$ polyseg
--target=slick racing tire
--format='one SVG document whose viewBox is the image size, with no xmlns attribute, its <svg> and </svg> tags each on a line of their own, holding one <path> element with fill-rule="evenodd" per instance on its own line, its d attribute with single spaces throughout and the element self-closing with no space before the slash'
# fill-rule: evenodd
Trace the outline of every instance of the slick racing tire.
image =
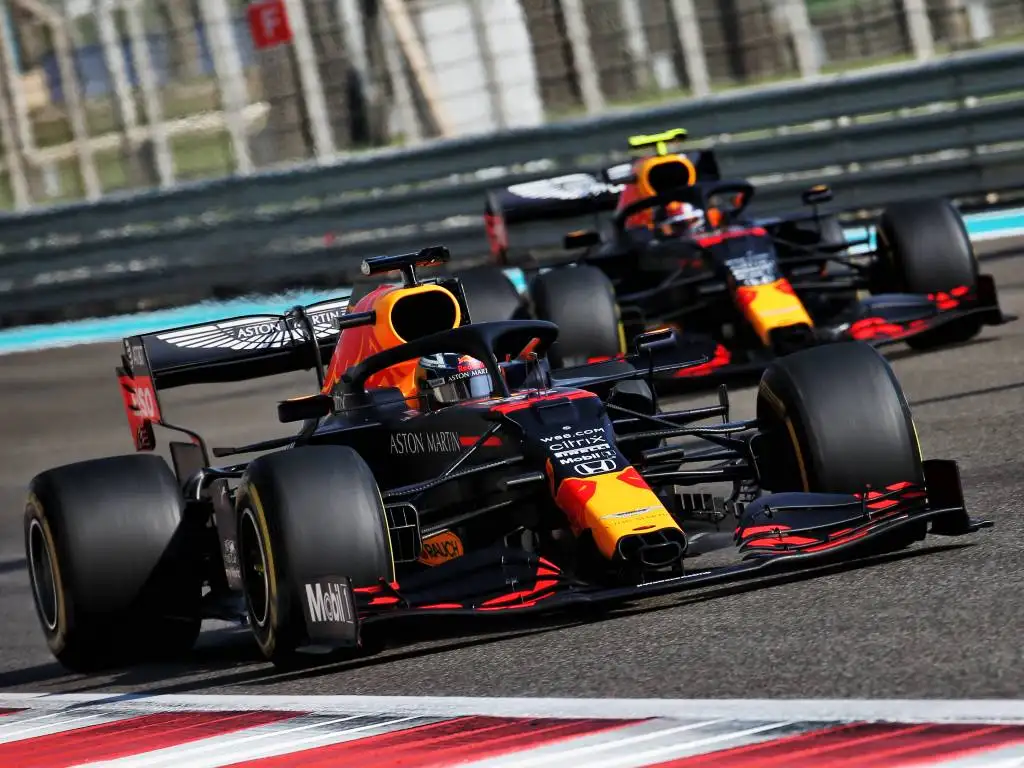
<svg viewBox="0 0 1024 768">
<path fill-rule="evenodd" d="M 238 548 L 245 600 L 250 627 L 264 657 L 278 666 L 301 666 L 305 655 L 297 652 L 308 642 L 302 601 L 306 600 L 305 585 L 329 576 L 349 578 L 353 589 L 378 585 L 382 579 L 394 583 L 395 568 L 382 498 L 373 474 L 363 459 L 350 447 L 322 445 L 295 448 L 259 457 L 248 466 L 237 495 Z"/>
<path fill-rule="evenodd" d="M 462 284 L 472 323 L 479 323 L 509 320 L 515 317 L 522 301 L 519 291 L 500 268 L 488 266 L 484 266 L 454 273 L 454 277 L 459 278 Z"/>
<path fill-rule="evenodd" d="M 881 279 L 883 291 L 920 294 L 948 293 L 959 287 L 975 288 L 978 281 L 978 264 L 969 235 L 957 209 L 946 200 L 930 199 L 889 205 L 882 213 L 877 228 L 878 248 L 881 259 Z M 907 344 L 914 349 L 924 350 L 969 340 L 980 332 L 982 323 L 968 320 L 947 325 L 908 339 Z"/>
<path fill-rule="evenodd" d="M 547 353 L 553 368 L 584 365 L 594 358 L 613 358 L 626 352 L 625 334 L 612 284 L 601 270 L 590 266 L 577 266 L 556 269 L 537 275 L 528 288 L 534 316 L 538 319 L 553 322 L 559 327 L 558 338 Z"/>
<path fill-rule="evenodd" d="M 757 418 L 764 442 L 757 450 L 764 488 L 775 492 L 796 491 L 845 494 L 864 493 L 869 487 L 878 491 L 899 482 L 924 483 L 924 474 L 921 450 L 912 414 L 901 386 L 885 357 L 864 342 L 846 342 L 812 348 L 774 360 L 762 376 L 757 398 Z M 924 525 L 893 544 L 898 549 L 924 536 Z"/>
<path fill-rule="evenodd" d="M 31 481 L 24 520 L 26 556 L 35 606 L 49 649 L 61 664 L 72 671 L 85 672 L 184 655 L 193 647 L 201 626 L 199 608 L 202 591 L 202 576 L 195 537 L 202 534 L 201 527 L 184 518 L 185 506 L 175 476 L 163 459 L 147 453 L 75 463 L 43 472 Z"/>
</svg>

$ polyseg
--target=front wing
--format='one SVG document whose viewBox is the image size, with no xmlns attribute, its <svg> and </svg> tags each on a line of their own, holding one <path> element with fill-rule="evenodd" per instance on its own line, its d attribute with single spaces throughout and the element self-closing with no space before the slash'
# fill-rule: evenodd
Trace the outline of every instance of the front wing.
<svg viewBox="0 0 1024 768">
<path fill-rule="evenodd" d="M 732 539 L 740 562 L 612 586 L 582 583 L 546 559 L 521 550 L 495 549 L 470 553 L 401 584 L 384 584 L 351 590 L 352 602 L 348 612 L 360 628 L 399 620 L 429 617 L 493 617 L 557 612 L 589 607 L 608 609 L 639 599 L 766 575 L 779 571 L 807 568 L 877 554 L 898 541 L 897 548 L 928 535 L 961 536 L 992 526 L 991 522 L 969 518 L 964 502 L 958 469 L 955 461 L 933 460 L 925 461 L 925 486 L 902 483 L 884 490 L 846 496 L 796 493 L 778 494 L 753 503 L 744 511 Z M 348 632 L 354 643 L 358 633 Z"/>
<path fill-rule="evenodd" d="M 963 286 L 944 292 L 926 295 L 904 294 L 878 295 L 869 297 L 861 303 L 859 317 L 834 329 L 823 329 L 823 338 L 828 341 L 843 340 L 860 340 L 877 347 L 903 342 L 910 338 L 958 324 L 1001 325 L 1016 320 L 1015 316 L 1004 314 L 1000 308 L 994 280 L 990 275 L 980 275 L 977 285 L 973 287 Z"/>
<path fill-rule="evenodd" d="M 858 340 L 878 348 L 905 342 L 910 338 L 959 324 L 1001 325 L 1017 320 L 1016 316 L 1004 313 L 999 305 L 995 285 L 991 276 L 981 275 L 975 289 L 963 288 L 933 295 L 895 294 L 870 296 L 859 303 L 855 316 L 839 324 L 816 328 L 810 336 L 794 339 L 795 347 Z M 758 376 L 779 353 L 768 348 L 746 349 L 729 347 L 708 337 L 683 333 L 677 334 L 675 346 L 658 350 L 655 364 L 667 367 L 691 360 L 705 361 L 657 374 L 656 380 L 703 387 Z"/>
</svg>

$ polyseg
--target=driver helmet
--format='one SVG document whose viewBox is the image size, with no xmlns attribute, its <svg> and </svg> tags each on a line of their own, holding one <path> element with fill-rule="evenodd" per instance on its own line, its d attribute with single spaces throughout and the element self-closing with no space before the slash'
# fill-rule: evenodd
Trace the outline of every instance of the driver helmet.
<svg viewBox="0 0 1024 768">
<path fill-rule="evenodd" d="M 415 373 L 416 386 L 420 397 L 431 407 L 440 407 L 470 400 L 489 397 L 492 389 L 489 373 L 484 363 L 476 358 L 456 353 L 440 353 L 434 355 L 422 357 L 418 362 Z"/>
<path fill-rule="evenodd" d="M 701 209 L 689 203 L 681 202 L 677 202 L 668 204 L 659 210 L 655 218 L 658 231 L 663 237 L 676 237 L 703 230 L 705 226 L 705 215 Z"/>
</svg>

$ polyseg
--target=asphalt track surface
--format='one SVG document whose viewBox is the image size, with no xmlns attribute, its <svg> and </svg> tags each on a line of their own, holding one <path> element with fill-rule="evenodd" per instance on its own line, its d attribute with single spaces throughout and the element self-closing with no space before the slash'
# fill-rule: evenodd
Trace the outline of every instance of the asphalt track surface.
<svg viewBox="0 0 1024 768">
<path fill-rule="evenodd" d="M 51 465 L 132 450 L 113 372 L 119 349 L 113 344 L 7 356 L 0 365 L 0 690 L 63 692 L 247 693 L 501 696 L 743 698 L 754 697 L 1019 698 L 1024 694 L 1024 327 L 1024 322 L 986 330 L 974 343 L 921 356 L 899 346 L 889 353 L 913 407 L 926 455 L 959 459 L 971 513 L 995 520 L 996 527 L 965 539 L 933 539 L 885 560 L 646 600 L 601 622 L 515 624 L 498 633 L 480 631 L 431 639 L 416 636 L 374 658 L 298 672 L 278 673 L 259 660 L 245 629 L 208 627 L 192 657 L 181 664 L 141 667 L 101 676 L 69 676 L 52 661 L 36 623 L 24 561 L 21 527 L 25 485 L 33 474 Z M 311 377 L 307 374 L 228 386 L 175 390 L 166 396 L 163 407 L 180 423 L 199 426 L 215 445 L 231 445 L 287 432 L 275 420 L 275 398 L 308 391 Z M 1024 240 L 980 244 L 986 270 L 995 275 L 1005 310 L 1024 315 L 1024 257 Z M 753 390 L 733 391 L 736 416 L 750 415 Z M 710 402 L 711 395 L 687 398 L 691 402 Z"/>
</svg>

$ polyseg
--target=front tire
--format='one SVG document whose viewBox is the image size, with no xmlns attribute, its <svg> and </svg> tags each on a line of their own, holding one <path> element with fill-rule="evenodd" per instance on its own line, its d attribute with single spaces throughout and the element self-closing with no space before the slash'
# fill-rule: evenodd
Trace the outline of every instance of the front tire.
<svg viewBox="0 0 1024 768">
<path fill-rule="evenodd" d="M 548 357 L 553 367 L 568 367 L 587 364 L 590 360 L 613 358 L 626 352 L 625 334 L 613 286 L 603 271 L 591 266 L 576 266 L 551 270 L 537 275 L 530 285 L 529 291 L 534 315 L 537 319 L 553 322 L 559 327 L 558 339 L 549 350 Z"/>
<path fill-rule="evenodd" d="M 262 456 L 250 463 L 237 496 L 240 565 L 249 622 L 258 645 L 265 658 L 278 665 L 295 665 L 298 651 L 308 640 L 302 606 L 305 584 L 329 575 L 348 577 L 354 589 L 395 581 L 395 569 L 382 499 L 374 477 L 366 462 L 350 447 L 325 445 L 300 447 Z"/>
<path fill-rule="evenodd" d="M 26 555 L 35 606 L 49 649 L 62 665 L 75 672 L 89 672 L 130 663 L 179 656 L 190 651 L 202 626 L 199 611 L 202 580 L 192 526 L 184 517 L 185 507 L 175 476 L 160 456 L 138 454 L 75 463 L 43 472 L 31 481 L 24 521 Z"/>
<path fill-rule="evenodd" d="M 922 458 L 912 414 L 900 384 L 886 359 L 869 345 L 859 342 L 846 342 L 804 350 L 773 361 L 762 377 L 757 400 L 757 418 L 778 456 L 784 457 L 784 469 L 773 479 L 772 490 L 832 493 L 861 493 L 868 486 L 878 489 L 900 481 L 923 482 Z"/>
<path fill-rule="evenodd" d="M 922 455 L 914 420 L 904 393 L 887 360 L 874 348 L 862 342 L 846 342 L 804 350 L 773 361 L 762 377 L 757 399 L 757 417 L 765 443 L 758 452 L 764 459 L 762 486 L 776 492 L 795 491 L 844 494 L 864 493 L 869 489 L 883 491 L 888 486 L 903 482 L 924 484 Z M 902 532 L 891 548 L 898 549 L 924 537 L 925 523 Z"/>
<path fill-rule="evenodd" d="M 975 289 L 978 282 L 979 268 L 971 241 L 961 215 L 950 202 L 940 199 L 905 202 L 888 206 L 880 218 L 877 229 L 879 252 L 882 258 L 881 271 L 882 288 L 887 291 L 921 294 L 949 293 L 959 288 Z M 929 350 L 941 346 L 968 341 L 982 331 L 980 321 L 965 319 L 907 339 L 909 347 L 920 350 Z"/>
</svg>

